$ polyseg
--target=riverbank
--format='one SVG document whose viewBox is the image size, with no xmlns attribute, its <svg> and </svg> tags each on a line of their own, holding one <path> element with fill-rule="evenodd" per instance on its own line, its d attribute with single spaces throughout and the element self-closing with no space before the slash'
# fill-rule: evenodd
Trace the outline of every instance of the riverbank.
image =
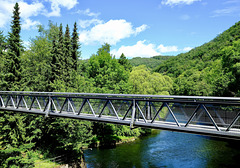
<svg viewBox="0 0 240 168">
<path fill-rule="evenodd" d="M 151 137 L 159 133 L 160 131 L 161 130 L 156 130 L 152 129 L 152 130 L 146 132 L 149 132 L 140 136 L 114 136 L 112 140 L 111 146 L 101 146 L 101 145 L 100 141 L 96 141 L 90 145 L 88 146 L 82 147 L 83 151 L 90 150 L 104 149 L 115 148 L 120 146 L 124 144 L 129 144 L 134 142 L 140 139 L 145 138 Z M 39 153 L 38 160 L 37 158 L 34 162 L 34 167 L 39 168 L 46 168 L 44 167 L 53 168 L 65 168 L 74 167 L 73 164 L 77 165 L 83 168 L 87 167 L 84 155 L 84 153 L 80 160 L 76 163 L 68 164 L 61 164 L 57 161 L 62 160 L 64 156 L 60 156 L 55 158 L 43 159 L 43 155 L 40 155 Z"/>
</svg>

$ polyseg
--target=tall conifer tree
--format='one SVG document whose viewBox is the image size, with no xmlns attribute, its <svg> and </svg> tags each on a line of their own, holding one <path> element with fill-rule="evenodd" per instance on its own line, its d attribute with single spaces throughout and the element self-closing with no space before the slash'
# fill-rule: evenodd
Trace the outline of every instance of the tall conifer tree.
<svg viewBox="0 0 240 168">
<path fill-rule="evenodd" d="M 60 64 L 58 62 L 57 48 L 57 44 L 55 38 L 53 38 L 51 52 L 51 64 L 50 62 L 51 72 L 50 79 L 50 83 L 54 83 L 55 80 L 58 79 L 58 73 L 60 70 Z M 48 91 L 53 91 L 50 87 L 50 90 Z"/>
<path fill-rule="evenodd" d="M 3 36 L 3 31 L 0 31 L 0 60 L 2 60 L 4 52 L 6 48 L 6 40 L 4 34 Z"/>
<path fill-rule="evenodd" d="M 4 56 L 6 48 L 6 40 L 4 36 L 2 31 L 0 31 L 0 73 L 2 73 L 2 70 L 4 69 L 2 69 L 4 61 Z"/>
<path fill-rule="evenodd" d="M 60 66 L 59 73 L 60 79 L 63 79 L 65 75 L 64 76 L 66 64 L 65 62 L 64 51 L 64 44 L 63 31 L 62 22 L 59 27 L 58 41 L 57 50 L 58 60 L 57 60 Z"/>
<path fill-rule="evenodd" d="M 0 87 L 3 88 L 2 86 L 3 82 L 3 70 L 5 69 L 4 66 L 5 53 L 6 47 L 6 40 L 4 36 L 2 31 L 0 31 Z"/>
<path fill-rule="evenodd" d="M 64 81 L 69 82 L 69 79 L 68 81 L 70 74 L 71 70 L 72 72 L 73 62 L 71 54 L 73 53 L 71 53 L 72 49 L 71 44 L 71 40 L 70 33 L 68 25 L 67 24 L 65 33 L 64 38 L 64 49 L 65 65 L 65 78 L 66 80 Z"/>
<path fill-rule="evenodd" d="M 20 21 L 20 17 L 19 6 L 17 2 L 14 7 L 11 25 L 11 32 L 9 32 L 8 42 L 8 46 L 5 64 L 5 80 L 7 83 L 7 90 L 16 89 L 20 89 L 15 86 L 18 86 L 18 82 L 20 82 L 21 78 L 21 72 L 20 59 L 21 51 L 23 48 L 21 44 L 20 36 L 21 26 Z"/>
<path fill-rule="evenodd" d="M 80 47 L 80 45 L 78 41 L 77 25 L 76 21 L 74 24 L 74 27 L 72 35 L 72 53 L 73 67 L 76 71 L 77 69 L 77 61 L 80 54 L 78 50 Z"/>
</svg>

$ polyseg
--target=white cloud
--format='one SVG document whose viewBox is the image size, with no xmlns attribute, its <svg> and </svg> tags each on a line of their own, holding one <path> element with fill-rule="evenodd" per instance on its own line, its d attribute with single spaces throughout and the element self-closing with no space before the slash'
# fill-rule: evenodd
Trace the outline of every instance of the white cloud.
<svg viewBox="0 0 240 168">
<path fill-rule="evenodd" d="M 76 13 L 88 16 L 93 17 L 97 17 L 101 14 L 99 13 L 90 12 L 90 9 L 89 8 L 85 10 L 78 10 Z"/>
<path fill-rule="evenodd" d="M 161 4 L 166 5 L 172 6 L 185 4 L 188 5 L 189 5 L 197 1 L 202 1 L 200 0 L 163 0 Z"/>
<path fill-rule="evenodd" d="M 120 19 L 122 20 L 111 20 L 105 23 L 98 24 L 93 27 L 89 30 L 86 30 L 80 31 L 80 35 L 79 37 L 81 42 L 86 45 L 91 44 L 93 44 L 97 42 L 101 44 L 105 43 L 109 43 L 110 45 L 114 45 L 122 39 L 130 37 L 131 35 L 135 35 L 145 30 L 148 27 L 145 25 L 143 25 L 134 29 L 131 23 L 126 21 L 127 20 Z"/>
<path fill-rule="evenodd" d="M 239 0 L 228 0 L 223 3 L 224 4 L 230 4 L 239 3 Z"/>
<path fill-rule="evenodd" d="M 145 24 L 142 25 L 136 28 L 135 34 L 137 35 L 138 34 L 143 31 L 147 29 L 149 27 Z"/>
<path fill-rule="evenodd" d="M 237 12 L 240 13 L 240 6 L 233 6 L 231 7 L 226 7 L 226 8 L 213 11 L 214 15 L 213 13 L 212 17 L 216 17 L 230 15 L 237 13 Z"/>
<path fill-rule="evenodd" d="M 32 27 L 32 26 L 40 23 L 37 21 L 31 21 L 29 18 L 29 17 L 34 16 L 36 16 L 41 13 L 44 8 L 43 4 L 38 2 L 34 2 L 31 4 L 29 4 L 23 1 L 21 1 L 17 3 L 19 3 L 20 11 L 20 15 L 23 21 L 23 29 Z M 13 8 L 17 0 L 2 0 L 1 2 L 0 0 L 1 5 L 0 6 L 0 18 L 1 22 L 0 23 L 0 27 L 4 27 L 9 21 L 9 24 L 11 19 Z"/>
<path fill-rule="evenodd" d="M 0 8 L 0 27 L 4 27 L 6 24 L 11 18 L 12 13 L 13 9 L 15 3 L 12 1 L 10 1 L 4 0 L 0 2 L 1 3 Z"/>
<path fill-rule="evenodd" d="M 160 44 L 157 48 L 161 53 L 174 52 L 178 52 L 179 51 L 177 46 L 165 46 L 162 44 Z"/>
<path fill-rule="evenodd" d="M 23 45 L 26 49 L 30 49 L 30 47 L 31 43 L 28 41 L 23 41 Z"/>
<path fill-rule="evenodd" d="M 36 3 L 28 4 L 24 2 L 19 2 L 20 12 L 21 17 L 24 18 L 28 18 L 32 16 L 36 16 L 40 14 L 44 8 L 44 5 L 43 4 L 38 2 Z M 12 9 L 13 11 L 13 8 Z"/>
<path fill-rule="evenodd" d="M 63 7 L 67 8 L 68 10 L 73 8 L 74 6 L 78 4 L 77 0 L 48 0 L 51 4 L 51 10 L 53 10 L 49 13 L 44 14 L 49 17 L 54 16 L 61 16 L 61 12 L 60 14 L 61 11 L 60 6 Z"/>
<path fill-rule="evenodd" d="M 157 48 L 155 44 L 149 43 L 147 45 L 146 40 L 142 40 L 144 41 L 138 41 L 135 45 L 129 46 L 121 46 L 118 50 L 116 49 L 112 50 L 111 53 L 111 54 L 117 56 L 115 57 L 120 57 L 123 52 L 126 57 L 132 57 L 130 58 L 137 57 L 152 57 L 158 55 L 160 55 L 171 52 L 171 54 L 176 53 L 182 52 L 186 52 L 192 49 L 191 47 L 186 47 L 182 49 L 178 49 L 178 47 L 176 46 L 165 46 L 162 44 L 160 44 Z"/>
<path fill-rule="evenodd" d="M 58 6 L 66 7 L 68 10 L 73 8 L 74 6 L 78 4 L 77 0 L 47 0 L 49 1 L 53 4 L 60 5 Z"/>
<path fill-rule="evenodd" d="M 0 28 L 4 27 L 7 22 L 10 18 L 10 15 L 9 17 L 2 13 L 0 13 Z"/>
<path fill-rule="evenodd" d="M 90 25 L 94 24 L 95 25 L 104 23 L 102 22 L 104 21 L 97 19 L 91 19 L 89 20 L 79 20 L 79 23 L 80 27 L 85 28 L 89 27 Z"/>
<path fill-rule="evenodd" d="M 36 22 L 29 18 L 33 17 L 31 16 L 45 15 L 49 17 L 52 16 L 60 16 L 61 14 L 61 7 L 67 8 L 68 10 L 71 9 L 78 3 L 77 0 L 44 0 L 51 4 L 51 12 L 48 12 L 45 8 L 43 1 L 39 1 L 37 0 L 33 1 L 21 0 L 0 0 L 1 5 L 0 6 L 0 27 L 5 27 L 7 23 L 10 23 L 12 14 L 13 8 L 16 2 L 18 2 L 20 9 L 20 16 L 22 20 L 22 28 L 25 29 L 29 29 L 34 27 L 38 24 L 40 24 L 40 22 L 36 20 Z"/>
<path fill-rule="evenodd" d="M 22 25 L 23 30 L 24 29 L 29 29 L 27 30 L 31 29 L 35 29 L 37 25 L 38 25 L 42 24 L 38 21 L 32 21 L 32 20 L 28 18 L 26 19 L 25 19 Z"/>
<path fill-rule="evenodd" d="M 160 54 L 161 53 L 157 52 L 155 48 L 156 48 L 154 44 L 145 44 L 146 41 L 145 40 L 143 41 L 138 41 L 135 45 L 131 46 L 122 46 L 117 50 L 112 50 L 111 54 L 117 56 L 115 57 L 120 57 L 120 56 L 123 52 L 125 56 L 128 57 L 150 57 L 155 56 Z"/>
<path fill-rule="evenodd" d="M 184 47 L 182 51 L 184 52 L 187 52 L 193 49 L 192 47 L 185 47 L 185 49 Z"/>
</svg>

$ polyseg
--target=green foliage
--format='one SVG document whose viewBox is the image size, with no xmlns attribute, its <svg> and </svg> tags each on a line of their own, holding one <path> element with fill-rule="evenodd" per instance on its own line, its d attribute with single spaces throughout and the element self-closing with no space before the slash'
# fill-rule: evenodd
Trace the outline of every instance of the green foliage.
<svg viewBox="0 0 240 168">
<path fill-rule="evenodd" d="M 62 30 L 62 25 L 59 27 L 51 22 L 49 22 L 49 29 L 45 30 L 42 26 L 39 26 L 39 36 L 31 40 L 30 48 L 23 52 L 19 35 L 20 31 L 18 4 L 15 7 L 12 25 L 12 30 L 7 40 L 7 51 L 5 55 L 5 39 L 1 32 L 0 36 L 1 52 L 0 75 L 4 77 L 0 82 L 2 90 L 16 90 L 20 90 L 20 82 L 23 90 L 36 91 L 55 91 L 62 90 L 76 92 L 82 92 L 91 86 L 76 70 L 73 65 L 72 56 L 72 44 L 68 25 L 64 36 Z M 89 144 L 92 138 L 92 124 L 89 122 L 84 122 L 77 120 L 70 120 L 51 118 L 53 119 L 45 119 L 41 116 L 35 116 L 17 113 L 0 112 L 0 167 L 32 167 L 35 159 L 39 159 L 34 154 L 35 149 L 43 151 L 49 155 L 57 155 L 60 153 L 65 153 L 69 155 L 68 159 L 71 158 L 77 159 L 82 156 L 81 148 Z M 72 64 L 67 69 L 67 64 Z M 79 48 L 79 46 L 75 46 L 75 50 Z M 75 45 L 79 45 L 77 42 Z M 21 79 L 19 76 L 21 73 Z"/>
<path fill-rule="evenodd" d="M 6 37 L 4 36 L 2 31 L 0 31 L 0 87 L 3 88 L 4 82 L 3 78 L 4 76 L 4 68 L 5 70 L 4 66 L 6 51 L 5 51 L 7 47 L 6 41 Z"/>
<path fill-rule="evenodd" d="M 175 90 L 178 94 L 185 95 L 206 95 L 204 96 L 212 95 L 219 96 L 224 95 L 224 93 L 228 87 L 228 85 L 231 81 L 230 74 L 227 74 L 223 72 L 220 60 L 216 60 L 210 64 L 212 65 L 210 66 L 209 66 L 200 71 L 197 69 L 192 69 L 184 71 L 183 73 L 176 78 L 174 86 Z"/>
<path fill-rule="evenodd" d="M 130 64 L 133 66 L 146 65 L 146 67 L 153 69 L 160 65 L 162 63 L 166 60 L 174 56 L 153 56 L 155 57 L 148 58 L 134 57 L 136 58 L 129 59 Z"/>
<path fill-rule="evenodd" d="M 120 137 L 137 137 L 147 132 L 143 129 L 136 129 L 132 130 L 127 126 L 113 124 L 109 124 L 94 122 L 93 127 L 93 134 L 96 135 L 97 140 L 101 142 L 100 143 L 101 147 L 109 147 L 116 145 L 116 142 L 120 141 Z"/>
<path fill-rule="evenodd" d="M 79 41 L 79 37 L 77 31 L 77 24 L 75 21 L 74 25 L 74 29 L 73 30 L 71 42 L 72 46 L 72 55 L 73 65 L 73 69 L 77 70 L 77 66 L 78 58 L 80 57 L 81 53 L 79 50 L 80 49 L 80 45 L 78 41 Z"/>
<path fill-rule="evenodd" d="M 239 92 L 240 88 L 239 84 L 240 80 L 240 39 L 236 41 L 232 41 L 232 44 L 233 45 L 224 47 L 221 52 L 222 58 L 222 66 L 225 68 L 223 68 L 226 73 L 231 73 L 231 81 L 229 81 L 229 89 L 232 94 L 236 95 L 236 93 L 239 97 Z"/>
<path fill-rule="evenodd" d="M 13 15 L 12 17 L 13 19 L 11 23 L 11 32 L 9 32 L 9 35 L 7 43 L 7 52 L 5 61 L 4 66 L 4 81 L 6 82 L 5 87 L 6 90 L 18 90 L 21 88 L 18 83 L 17 85 L 16 83 L 20 82 L 21 78 L 21 70 L 20 59 L 21 51 L 23 48 L 21 44 L 20 35 L 21 28 L 20 25 L 20 17 L 19 6 L 17 2 L 14 7 Z"/>
<path fill-rule="evenodd" d="M 54 78 L 53 74 L 51 74 L 54 69 L 54 65 L 52 63 L 51 53 L 50 49 L 51 43 L 48 38 L 46 34 L 36 37 L 36 39 L 32 39 L 31 41 L 30 48 L 29 50 L 25 51 L 22 57 L 23 75 L 22 81 L 21 82 L 24 86 L 23 85 L 24 90 L 35 91 L 50 91 L 50 83 L 53 79 Z"/>
<path fill-rule="evenodd" d="M 129 61 L 123 53 L 122 53 L 119 59 L 118 60 L 119 63 L 124 66 L 125 70 L 127 70 L 131 71 L 132 70 L 132 66 Z"/>
<path fill-rule="evenodd" d="M 239 53 L 240 25 L 240 21 L 233 26 L 229 29 L 224 32 L 211 41 L 184 54 L 180 54 L 165 61 L 164 64 L 160 64 L 154 71 L 168 75 L 174 79 L 174 89 L 173 94 L 186 95 L 223 96 L 236 96 L 239 91 L 239 66 L 239 59 L 240 61 Z"/>
<path fill-rule="evenodd" d="M 73 160 L 75 159 L 79 159 L 80 156 L 81 158 L 82 153 L 81 149 L 84 147 L 88 146 L 91 141 L 92 137 L 92 126 L 91 122 L 75 120 L 71 119 L 53 118 L 48 118 L 44 121 L 42 122 L 46 125 L 42 125 L 44 129 L 43 128 L 43 133 L 41 138 L 39 142 L 41 147 L 48 153 L 48 157 L 54 154 L 58 156 L 59 155 L 66 154 L 67 159 Z"/>
<path fill-rule="evenodd" d="M 1 60 L 3 56 L 5 53 L 6 48 L 7 50 L 6 38 L 3 34 L 3 31 L 0 31 L 0 56 Z M 2 61 L 1 62 L 2 64 Z"/>
<path fill-rule="evenodd" d="M 145 65 L 140 65 L 142 66 L 134 67 L 129 77 L 129 82 L 132 87 L 132 93 L 139 94 L 148 94 L 169 95 L 170 91 L 171 91 L 173 86 L 173 82 L 171 78 L 165 75 L 165 76 L 161 74 L 157 73 L 152 73 L 147 69 Z"/>
<path fill-rule="evenodd" d="M 105 44 L 100 48 L 99 49 L 96 55 L 92 55 L 88 62 L 87 69 L 87 75 L 93 83 L 93 86 L 97 89 L 94 91 L 102 93 L 106 92 L 110 93 L 114 92 L 117 93 L 121 93 L 126 92 L 128 88 L 126 83 L 127 83 L 129 72 L 128 70 L 125 70 L 125 67 L 119 63 L 117 59 L 113 58 L 110 54 L 110 46 L 109 44 Z"/>
<path fill-rule="evenodd" d="M 7 149 L 3 150 L 0 151 L 0 166 L 4 168 L 16 168 L 29 167 L 33 167 L 34 163 L 34 158 L 32 158 L 31 154 L 32 152 L 28 150 L 31 149 L 32 145 L 33 144 L 23 144 L 25 145 L 21 145 L 17 148 L 11 147 L 12 146 L 7 146 Z"/>
<path fill-rule="evenodd" d="M 72 70 L 73 68 L 75 71 L 74 66 L 74 61 L 72 59 L 72 52 L 71 39 L 68 25 L 67 24 L 66 29 L 64 37 L 64 53 L 65 61 L 64 61 L 66 65 L 65 68 L 65 72 L 64 74 L 66 83 L 67 82 L 69 82 L 69 77 Z"/>
<path fill-rule="evenodd" d="M 37 127 L 37 125 L 39 121 L 35 116 L 10 112 L 0 112 L 0 150 L 1 148 L 0 157 L 0 166 L 7 167 L 18 167 L 29 166 L 33 165 L 33 161 L 31 157 L 29 152 L 35 145 L 36 140 L 39 139 L 39 135 L 41 134 L 41 130 Z"/>
</svg>

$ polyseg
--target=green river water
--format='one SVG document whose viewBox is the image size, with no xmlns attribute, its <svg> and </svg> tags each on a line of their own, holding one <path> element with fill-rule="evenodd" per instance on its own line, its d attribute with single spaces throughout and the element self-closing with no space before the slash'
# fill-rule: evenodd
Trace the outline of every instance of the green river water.
<svg viewBox="0 0 240 168">
<path fill-rule="evenodd" d="M 111 149 L 89 149 L 84 151 L 85 160 L 88 168 L 160 168 L 164 167 L 171 168 L 203 168 L 208 167 L 213 168 L 217 167 L 222 168 L 226 167 L 227 168 L 240 168 L 240 141 L 236 141 L 221 139 L 217 139 L 191 134 L 173 132 L 165 131 L 159 131 L 151 136 L 143 137 L 133 142 L 119 145 L 115 148 Z"/>
</svg>

